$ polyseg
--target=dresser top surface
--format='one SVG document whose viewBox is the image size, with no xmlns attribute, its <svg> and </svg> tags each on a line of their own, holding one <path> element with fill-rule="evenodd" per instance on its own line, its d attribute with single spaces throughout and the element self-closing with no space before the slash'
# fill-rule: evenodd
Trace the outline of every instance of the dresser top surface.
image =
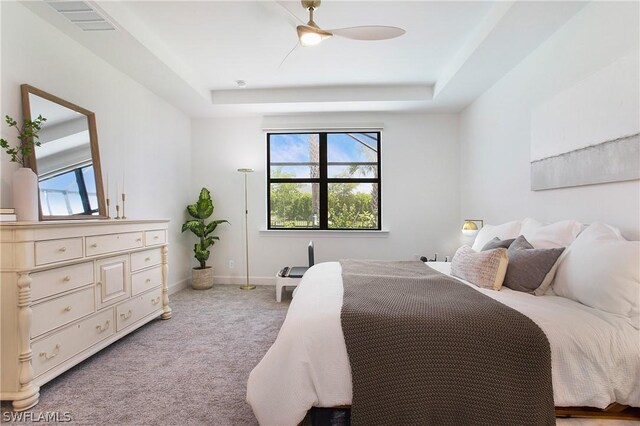
<svg viewBox="0 0 640 426">
<path fill-rule="evenodd" d="M 161 219 L 128 219 L 124 220 L 106 219 L 61 220 L 43 221 L 19 222 L 0 222 L 0 227 L 5 228 L 17 228 L 21 229 L 28 228 L 47 228 L 70 227 L 93 226 L 106 226 L 136 224 L 170 223 L 170 219 L 163 218 Z"/>
</svg>

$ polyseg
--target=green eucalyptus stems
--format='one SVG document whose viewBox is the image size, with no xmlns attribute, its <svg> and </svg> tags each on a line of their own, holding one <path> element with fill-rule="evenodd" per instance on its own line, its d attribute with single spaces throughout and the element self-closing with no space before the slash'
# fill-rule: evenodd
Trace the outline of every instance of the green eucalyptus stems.
<svg viewBox="0 0 640 426">
<path fill-rule="evenodd" d="M 194 246 L 194 252 L 196 260 L 200 263 L 200 269 L 205 269 L 207 261 L 210 255 L 209 247 L 213 246 L 216 240 L 220 238 L 216 236 L 211 236 L 219 224 L 224 223 L 230 223 L 226 220 L 215 220 L 207 224 L 204 221 L 213 214 L 214 206 L 208 189 L 202 187 L 198 201 L 194 204 L 187 206 L 187 211 L 194 219 L 189 220 L 182 225 L 182 232 L 189 230 L 201 239 Z"/>
<path fill-rule="evenodd" d="M 30 156 L 33 151 L 33 146 L 40 146 L 41 144 L 38 138 L 38 134 L 42 128 L 42 126 L 46 119 L 40 115 L 34 120 L 25 119 L 23 123 L 22 127 L 18 127 L 18 122 L 6 114 L 5 120 L 9 127 L 15 128 L 18 133 L 18 139 L 21 143 L 16 147 L 11 147 L 6 139 L 0 139 L 0 146 L 10 157 L 10 161 L 26 166 L 25 160 Z"/>
</svg>

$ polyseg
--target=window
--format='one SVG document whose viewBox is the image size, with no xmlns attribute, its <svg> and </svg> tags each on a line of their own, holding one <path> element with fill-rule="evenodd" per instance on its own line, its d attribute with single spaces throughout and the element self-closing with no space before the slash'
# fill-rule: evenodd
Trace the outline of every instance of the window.
<svg viewBox="0 0 640 426">
<path fill-rule="evenodd" d="M 268 191 L 268 229 L 358 230 L 381 230 L 380 191 L 380 132 L 316 132 L 312 133 L 267 133 Z"/>
<path fill-rule="evenodd" d="M 94 173 L 93 164 L 88 165 L 81 166 L 71 170 L 65 170 L 58 173 L 54 173 L 47 175 L 39 181 L 40 201 L 42 209 L 44 215 L 75 215 L 77 214 L 88 215 L 98 214 L 98 203 L 97 194 L 94 192 L 88 193 L 87 188 L 95 188 Z"/>
</svg>

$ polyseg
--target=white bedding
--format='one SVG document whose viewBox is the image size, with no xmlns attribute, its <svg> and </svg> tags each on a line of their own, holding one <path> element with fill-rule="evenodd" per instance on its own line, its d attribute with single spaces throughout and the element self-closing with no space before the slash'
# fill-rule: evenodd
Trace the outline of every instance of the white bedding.
<svg viewBox="0 0 640 426">
<path fill-rule="evenodd" d="M 277 339 L 261 361 L 250 374 L 247 391 L 247 399 L 261 425 L 297 425 L 311 407 L 331 407 L 351 404 L 351 374 L 340 319 L 343 293 L 340 263 L 336 262 L 317 264 L 306 272 L 297 290 Z M 551 346 L 554 399 L 556 406 L 589 406 L 603 408 L 613 402 L 640 407 L 640 334 L 622 318 L 587 307 L 571 300 L 552 295 L 535 296 L 504 288 L 500 291 L 484 290 L 465 282 L 469 286 L 527 315 L 545 332 Z M 450 263 L 432 262 L 427 265 L 448 275 Z"/>
</svg>

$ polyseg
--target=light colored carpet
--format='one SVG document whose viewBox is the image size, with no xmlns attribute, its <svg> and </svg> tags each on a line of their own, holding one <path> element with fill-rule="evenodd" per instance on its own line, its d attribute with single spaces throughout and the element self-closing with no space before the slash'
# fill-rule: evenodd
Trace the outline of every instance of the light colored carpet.
<svg viewBox="0 0 640 426">
<path fill-rule="evenodd" d="M 261 286 L 252 291 L 242 291 L 236 286 L 217 285 L 211 290 L 199 291 L 188 289 L 179 292 L 171 297 L 170 304 L 173 310 L 173 318 L 167 321 L 155 320 L 105 349 L 42 387 L 40 403 L 30 410 L 35 414 L 50 412 L 69 412 L 72 418 L 71 424 L 98 425 L 257 425 L 256 420 L 249 405 L 245 401 L 248 375 L 274 341 L 285 316 L 290 300 L 290 293 L 285 294 L 282 303 L 275 303 L 275 287 Z M 2 402 L 2 420 L 6 420 L 11 403 Z"/>
<path fill-rule="evenodd" d="M 240 290 L 237 286 L 216 285 L 212 290 L 198 291 L 187 289 L 172 296 L 170 303 L 173 310 L 173 318 L 167 321 L 155 320 L 105 349 L 42 387 L 40 403 L 29 411 L 35 416 L 56 412 L 69 412 L 73 421 L 67 424 L 88 425 L 139 426 L 152 425 L 210 425 L 215 426 L 258 425 L 249 405 L 245 402 L 246 384 L 250 371 L 261 359 L 275 339 L 288 309 L 291 293 L 286 291 L 282 303 L 275 303 L 275 287 L 263 286 L 248 292 Z M 633 421 L 569 419 L 556 419 L 559 426 L 617 426 L 639 424 Z M 0 423 L 4 423 L 10 413 L 10 402 L 3 402 Z"/>
</svg>

